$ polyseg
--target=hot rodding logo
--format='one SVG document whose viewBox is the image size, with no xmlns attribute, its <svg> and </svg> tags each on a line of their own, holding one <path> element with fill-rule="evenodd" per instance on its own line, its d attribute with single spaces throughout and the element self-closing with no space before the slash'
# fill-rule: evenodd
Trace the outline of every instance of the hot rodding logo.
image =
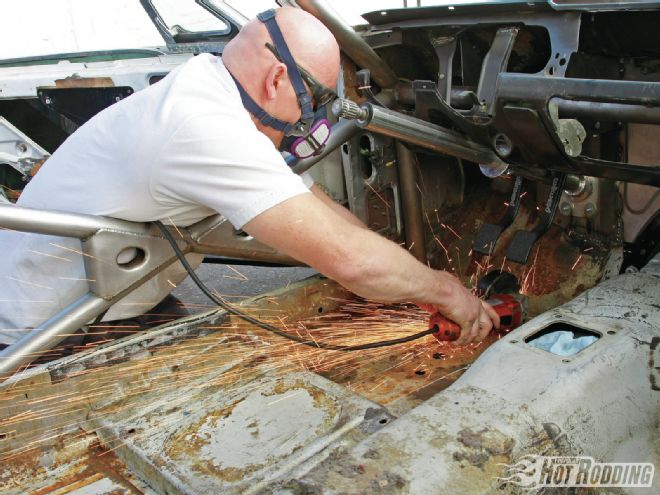
<svg viewBox="0 0 660 495">
<path fill-rule="evenodd" d="M 520 459 L 516 464 L 510 465 L 503 464 L 505 468 L 505 476 L 497 478 L 501 485 L 510 484 L 531 489 L 546 487 L 605 487 L 612 488 L 619 487 L 636 488 L 651 487 L 655 470 L 654 463 L 601 463 L 596 461 L 591 457 L 584 456 L 576 457 L 556 457 L 533 455 L 529 455 Z"/>
</svg>

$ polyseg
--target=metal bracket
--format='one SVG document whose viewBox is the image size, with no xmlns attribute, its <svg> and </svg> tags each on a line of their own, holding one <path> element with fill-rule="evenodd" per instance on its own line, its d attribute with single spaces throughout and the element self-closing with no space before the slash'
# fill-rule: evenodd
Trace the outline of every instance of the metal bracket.
<svg viewBox="0 0 660 495">
<path fill-rule="evenodd" d="M 515 180 L 509 203 L 505 213 L 497 224 L 493 224 L 487 223 L 483 225 L 475 237 L 473 244 L 473 250 L 477 253 L 490 256 L 491 255 L 502 232 L 512 224 L 518 213 L 521 201 L 522 194 L 524 187 L 524 178 L 518 175 Z"/>
<path fill-rule="evenodd" d="M 370 69 L 363 69 L 356 72 L 356 74 L 358 89 L 359 94 L 372 104 L 380 106 L 386 106 L 377 99 L 372 90 Z"/>
<path fill-rule="evenodd" d="M 498 29 L 490 49 L 486 55 L 483 62 L 477 92 L 477 97 L 479 101 L 478 111 L 489 116 L 493 114 L 495 101 L 497 90 L 497 80 L 500 73 L 506 71 L 509 59 L 519 31 L 518 27 L 507 27 Z"/>
<path fill-rule="evenodd" d="M 578 157 L 582 152 L 582 145 L 586 137 L 586 131 L 583 125 L 577 119 L 560 119 L 558 105 L 557 101 L 550 101 L 548 104 L 548 113 L 555 127 L 556 132 L 566 154 L 571 157 Z"/>
<path fill-rule="evenodd" d="M 415 99 L 415 116 L 429 121 L 429 109 L 437 110 L 464 133 L 475 141 L 490 145 L 487 126 L 488 122 L 482 122 L 485 115 L 489 121 L 495 107 L 495 100 L 497 89 L 497 79 L 500 73 L 506 70 L 507 64 L 519 30 L 517 27 L 499 28 L 490 49 L 483 62 L 479 82 L 475 103 L 472 110 L 464 114 L 457 111 L 451 106 L 451 92 L 452 62 L 456 47 L 456 36 L 449 36 L 433 38 L 432 43 L 437 55 L 440 68 L 437 85 L 430 81 L 413 81 L 413 88 Z M 472 121 L 471 117 L 476 118 L 478 122 Z"/>
<path fill-rule="evenodd" d="M 28 176 L 34 165 L 50 156 L 49 153 L 8 121 L 4 117 L 0 116 L 0 163 L 7 164 L 25 176 Z"/>
<path fill-rule="evenodd" d="M 490 144 L 488 137 L 488 129 L 484 126 L 478 125 L 469 120 L 463 115 L 450 106 L 442 97 L 441 93 L 436 84 L 431 81 L 416 80 L 418 81 L 413 81 L 412 86 L 415 97 L 415 117 L 430 121 L 429 110 L 435 110 L 439 112 L 461 131 L 476 142 L 480 142 L 484 144 Z"/>
<path fill-rule="evenodd" d="M 177 260 L 167 240 L 158 235 L 155 230 L 152 234 L 149 229 L 145 227 L 145 233 L 100 230 L 91 237 L 82 241 L 82 246 L 87 277 L 90 281 L 90 292 L 97 296 L 107 300 L 115 300 L 133 289 L 135 284 L 141 284 Z M 191 251 L 190 247 L 185 238 L 180 240 L 179 246 L 184 253 Z"/>
<path fill-rule="evenodd" d="M 431 43 L 435 51 L 438 58 L 439 67 L 438 74 L 438 92 L 447 104 L 450 104 L 452 80 L 452 75 L 453 59 L 456 48 L 456 37 L 452 35 L 432 38 Z"/>
<path fill-rule="evenodd" d="M 470 13 L 459 13 L 447 16 L 423 16 L 413 19 L 399 19 L 395 20 L 396 16 L 387 15 L 388 22 L 383 22 L 383 18 L 376 12 L 365 17 L 371 24 L 376 26 L 375 31 L 385 31 L 389 30 L 402 31 L 418 28 L 446 29 L 463 30 L 480 24 L 501 25 L 509 25 L 518 24 L 530 26 L 540 26 L 546 29 L 549 35 L 552 54 L 545 67 L 539 74 L 560 77 L 564 77 L 570 57 L 578 49 L 581 18 L 581 12 L 538 12 L 530 11 L 488 12 L 484 11 L 477 15 Z"/>
</svg>

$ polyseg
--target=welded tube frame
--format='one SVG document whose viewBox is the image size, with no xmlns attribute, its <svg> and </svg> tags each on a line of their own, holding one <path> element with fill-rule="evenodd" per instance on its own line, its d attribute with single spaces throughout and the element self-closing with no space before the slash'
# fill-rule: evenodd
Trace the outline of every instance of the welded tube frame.
<svg viewBox="0 0 660 495">
<path fill-rule="evenodd" d="M 27 365 L 45 351 L 50 350 L 66 338 L 110 308 L 114 301 L 101 298 L 89 292 L 25 335 L 16 342 L 0 352 L 0 381 L 8 377 L 14 372 Z"/>
<path fill-rule="evenodd" d="M 361 106 L 365 116 L 357 119 L 359 126 L 370 131 L 410 143 L 428 149 L 479 164 L 497 168 L 507 168 L 508 164 L 499 158 L 491 149 L 467 139 L 462 135 L 442 127 L 402 113 L 373 105 L 365 102 Z"/>
<path fill-rule="evenodd" d="M 31 362 L 36 355 L 50 349 L 72 334 L 104 313 L 116 302 L 145 283 L 178 259 L 173 250 L 164 255 L 161 249 L 152 263 L 132 272 L 125 284 L 109 292 L 101 280 L 95 280 L 94 284 L 90 283 L 90 290 L 76 301 L 39 325 L 16 342 L 0 352 L 0 381 Z M 153 251 L 157 251 L 166 241 L 146 223 L 138 223 L 98 216 L 27 208 L 9 204 L 0 204 L 0 228 L 31 233 L 76 238 L 91 245 L 95 236 L 113 236 L 126 239 L 124 244 L 131 245 L 138 236 L 145 242 L 153 238 Z M 177 229 L 177 239 L 184 244 L 182 251 L 188 253 L 234 255 L 242 249 L 238 246 L 215 246 L 209 242 L 218 227 L 230 225 L 219 214 L 184 229 Z M 262 258 L 279 262 L 294 261 L 280 253 L 254 241 Z M 85 257 L 85 272 L 89 273 L 95 263 L 102 263 L 94 257 Z M 120 242 L 116 250 L 123 249 Z M 99 289 L 100 296 L 92 287 Z M 225 228 L 223 236 L 230 231 Z"/>
<path fill-rule="evenodd" d="M 145 230 L 141 224 L 105 217 L 57 211 L 44 210 L 22 207 L 11 204 L 0 205 L 0 227 L 11 230 L 49 235 L 84 239 L 92 236 L 100 230 L 119 230 L 140 233 Z"/>
<path fill-rule="evenodd" d="M 418 187 L 414 153 L 410 150 L 401 142 L 397 140 L 396 144 L 397 162 L 401 189 L 406 247 L 414 257 L 425 264 L 427 262 L 422 209 L 422 203 Z"/>
<path fill-rule="evenodd" d="M 90 282 L 90 290 L 79 299 L 39 325 L 16 342 L 0 352 L 0 380 L 33 360 L 37 354 L 49 350 L 70 335 L 102 314 L 115 302 L 120 299 L 129 288 L 110 298 L 103 298 L 93 292 Z M 0 227 L 12 230 L 40 234 L 76 238 L 84 241 L 92 238 L 100 232 L 119 232 L 130 235 L 148 233 L 149 229 L 147 225 L 99 216 L 36 209 L 7 204 L 0 206 Z M 133 289 L 142 284 L 151 277 L 145 275 Z M 95 259 L 87 259 L 87 263 L 96 263 Z M 89 272 L 89 266 L 85 265 L 85 271 Z"/>
</svg>

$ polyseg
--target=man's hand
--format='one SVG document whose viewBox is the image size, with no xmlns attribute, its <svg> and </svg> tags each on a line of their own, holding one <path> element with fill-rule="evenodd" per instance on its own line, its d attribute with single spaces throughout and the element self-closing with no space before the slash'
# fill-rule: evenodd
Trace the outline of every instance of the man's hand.
<svg viewBox="0 0 660 495">
<path fill-rule="evenodd" d="M 461 327 L 460 337 L 455 342 L 459 345 L 464 345 L 468 343 L 481 341 L 486 337 L 493 327 L 499 328 L 500 323 L 499 316 L 490 305 L 476 297 L 463 286 L 459 279 L 446 272 L 441 271 L 436 274 L 442 278 L 442 284 L 448 290 L 439 298 L 443 301 L 436 303 L 417 303 L 421 308 L 431 313 L 438 312 Z"/>
</svg>

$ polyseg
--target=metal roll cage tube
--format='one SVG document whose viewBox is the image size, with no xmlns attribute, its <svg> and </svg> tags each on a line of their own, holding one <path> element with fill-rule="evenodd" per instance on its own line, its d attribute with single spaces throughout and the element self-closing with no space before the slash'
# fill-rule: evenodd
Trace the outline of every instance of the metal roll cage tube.
<svg viewBox="0 0 660 495">
<path fill-rule="evenodd" d="M 333 104 L 332 111 L 338 117 L 346 119 L 354 119 L 359 127 L 376 133 L 384 135 L 438 152 L 477 163 L 505 170 L 509 165 L 502 160 L 489 148 L 466 138 L 462 135 L 448 129 L 402 113 L 367 103 L 360 105 L 346 99 L 338 99 Z"/>
<path fill-rule="evenodd" d="M 90 280 L 88 292 L 70 305 L 32 330 L 15 343 L 0 352 L 0 382 L 29 363 L 38 355 L 54 347 L 67 337 L 102 314 L 115 303 L 176 261 L 177 257 L 170 245 L 155 226 L 98 216 L 67 213 L 27 208 L 8 204 L 0 206 L 0 228 L 32 233 L 77 238 L 81 240 L 85 266 L 86 278 Z M 296 261 L 250 238 L 245 238 L 234 235 L 233 227 L 221 216 L 215 215 L 186 228 L 171 229 L 183 252 L 245 258 L 278 263 L 296 264 Z M 122 265 L 117 260 L 118 254 L 129 248 L 138 249 L 141 255 L 128 265 Z"/>
</svg>

